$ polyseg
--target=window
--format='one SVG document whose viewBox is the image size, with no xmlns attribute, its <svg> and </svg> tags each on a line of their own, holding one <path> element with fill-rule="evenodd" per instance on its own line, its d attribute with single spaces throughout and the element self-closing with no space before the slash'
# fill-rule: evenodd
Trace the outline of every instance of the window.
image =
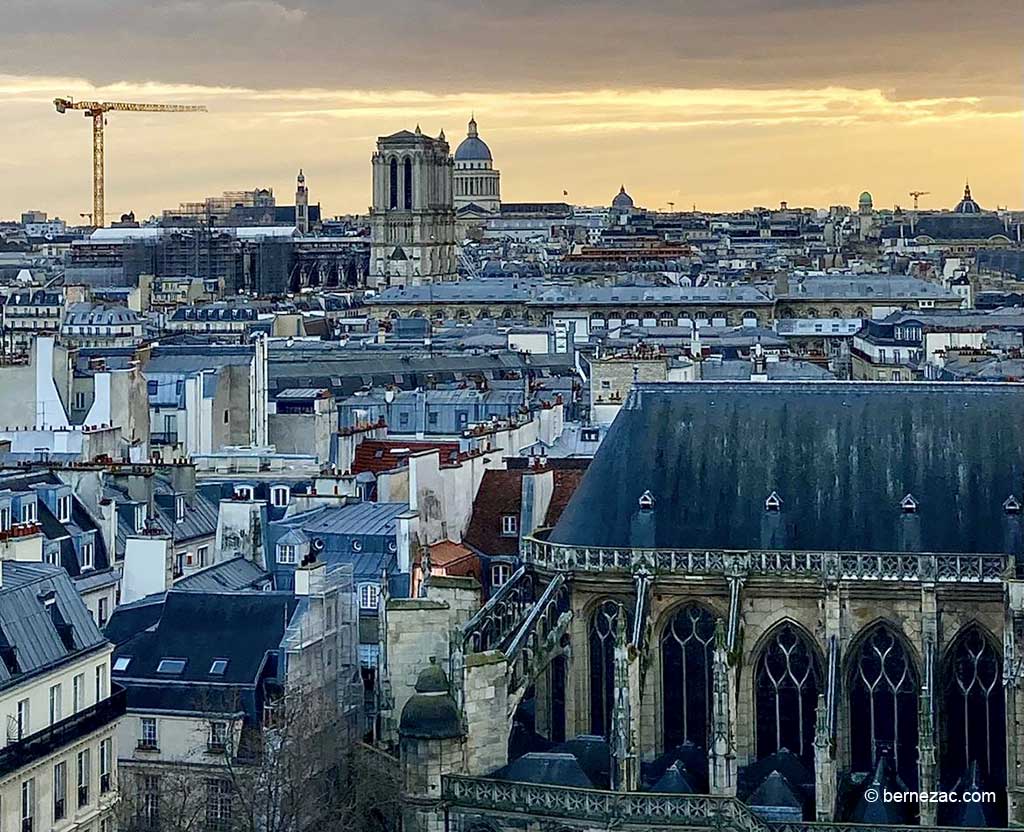
<svg viewBox="0 0 1024 832">
<path fill-rule="evenodd" d="M 10 529 L 11 523 L 11 510 L 9 506 L 0 507 L 0 531 L 6 531 Z"/>
<path fill-rule="evenodd" d="M 82 569 L 93 569 L 94 553 L 94 544 L 91 542 L 84 542 L 81 547 L 81 551 Z"/>
<path fill-rule="evenodd" d="M 49 720 L 51 726 L 62 719 L 62 685 L 59 683 L 50 687 L 49 692 Z"/>
<path fill-rule="evenodd" d="M 74 407 L 77 410 L 84 410 L 86 407 L 87 398 L 85 393 L 81 391 L 75 392 Z"/>
<path fill-rule="evenodd" d="M 755 676 L 755 697 L 757 738 L 757 757 L 762 759 L 784 748 L 790 750 L 813 768 L 814 750 L 815 713 L 820 682 L 820 671 L 808 641 L 796 627 L 787 622 L 779 626 L 759 659 Z"/>
<path fill-rule="evenodd" d="M 283 564 L 296 564 L 297 562 L 296 548 L 294 545 L 286 544 L 279 544 L 277 548 L 277 562 Z"/>
<path fill-rule="evenodd" d="M 34 500 L 30 500 L 23 503 L 21 507 L 21 519 L 23 523 L 36 522 L 36 504 Z"/>
<path fill-rule="evenodd" d="M 223 721 L 211 721 L 209 725 L 208 751 L 212 753 L 224 753 L 227 743 L 227 723 Z"/>
<path fill-rule="evenodd" d="M 73 679 L 73 709 L 76 713 L 84 708 L 84 692 L 85 678 L 84 674 L 77 674 Z"/>
<path fill-rule="evenodd" d="M 354 552 L 361 552 L 363 548 L 363 544 L 361 540 L 355 539 L 351 541 L 351 547 Z"/>
<path fill-rule="evenodd" d="M 124 672 L 128 667 L 131 661 L 131 657 L 126 656 L 122 656 L 115 659 L 113 667 L 114 672 Z"/>
<path fill-rule="evenodd" d="M 135 507 L 135 531 L 140 532 L 145 528 L 146 518 L 146 507 L 143 503 Z"/>
<path fill-rule="evenodd" d="M 57 498 L 57 518 L 59 522 L 64 523 L 69 522 L 71 518 L 71 495 L 64 495 Z"/>
<path fill-rule="evenodd" d="M 665 747 L 673 747 L 690 741 L 700 748 L 708 748 L 712 699 L 711 680 L 712 656 L 715 626 L 713 617 L 706 609 L 690 603 L 676 613 L 666 628 L 661 638 L 662 666 L 663 711 Z"/>
<path fill-rule="evenodd" d="M 274 486 L 271 490 L 271 502 L 273 506 L 279 507 L 283 507 L 288 505 L 290 497 L 290 489 L 286 486 Z"/>
<path fill-rule="evenodd" d="M 254 490 L 252 486 L 245 485 L 235 486 L 235 498 L 241 500 L 252 500 L 254 496 Z"/>
<path fill-rule="evenodd" d="M 502 528 L 501 530 L 502 536 L 516 536 L 518 533 L 518 518 L 514 515 L 502 515 Z"/>
<path fill-rule="evenodd" d="M 147 392 L 149 396 L 156 396 L 158 392 L 158 382 L 154 380 L 148 380 L 147 383 Z"/>
<path fill-rule="evenodd" d="M 31 730 L 30 721 L 30 700 L 26 698 L 19 701 L 17 707 L 17 731 L 19 740 L 23 739 L 29 735 Z"/>
<path fill-rule="evenodd" d="M 66 762 L 60 762 L 54 766 L 53 777 L 53 818 L 55 822 L 66 817 L 67 773 L 67 767 Z"/>
<path fill-rule="evenodd" d="M 142 798 L 140 809 L 142 827 L 146 829 L 155 830 L 159 828 L 159 811 L 160 789 L 159 779 L 157 775 L 146 774 L 139 775 L 140 781 L 139 785 Z"/>
<path fill-rule="evenodd" d="M 159 663 L 156 672 L 162 674 L 175 675 L 182 673 L 186 665 L 186 659 L 168 658 L 163 658 Z"/>
<path fill-rule="evenodd" d="M 377 610 L 379 603 L 379 588 L 378 584 L 366 583 L 360 585 L 359 589 L 360 601 L 360 608 L 364 610 Z"/>
<path fill-rule="evenodd" d="M 102 596 L 98 601 L 98 625 L 100 628 L 104 628 L 109 619 L 109 600 Z"/>
<path fill-rule="evenodd" d="M 77 754 L 77 771 L 78 775 L 77 804 L 79 808 L 86 806 L 89 802 L 89 792 L 91 772 L 90 749 L 84 749 Z"/>
<path fill-rule="evenodd" d="M 139 749 L 154 750 L 158 748 L 158 740 L 157 719 L 154 717 L 140 717 L 140 733 L 137 745 Z"/>
<path fill-rule="evenodd" d="M 222 676 L 225 674 L 228 663 L 227 659 L 218 658 L 213 660 L 209 672 L 210 675 L 218 675 Z"/>
<path fill-rule="evenodd" d="M 183 522 L 185 518 L 186 504 L 184 495 L 176 495 L 175 500 L 175 521 L 179 523 Z"/>
<path fill-rule="evenodd" d="M 203 567 L 207 565 L 209 546 L 201 546 L 197 548 L 196 557 L 198 566 Z"/>
<path fill-rule="evenodd" d="M 231 827 L 231 785 L 229 781 L 217 779 L 207 779 L 206 784 L 206 827 L 209 832 L 225 832 Z"/>
<path fill-rule="evenodd" d="M 501 586 L 507 582 L 511 576 L 511 565 L 506 563 L 501 563 L 492 565 L 491 572 L 491 585 L 493 589 Z"/>
<path fill-rule="evenodd" d="M 100 793 L 104 794 L 110 791 L 112 787 L 112 739 L 108 738 L 101 741 L 99 746 L 100 758 Z"/>
<path fill-rule="evenodd" d="M 35 786 L 34 777 L 23 781 L 21 789 L 21 815 L 22 821 L 21 832 L 33 832 L 33 825 L 35 810 Z"/>
<path fill-rule="evenodd" d="M 96 667 L 95 672 L 95 691 L 97 703 L 107 698 L 107 679 L 106 664 L 101 664 Z"/>
</svg>

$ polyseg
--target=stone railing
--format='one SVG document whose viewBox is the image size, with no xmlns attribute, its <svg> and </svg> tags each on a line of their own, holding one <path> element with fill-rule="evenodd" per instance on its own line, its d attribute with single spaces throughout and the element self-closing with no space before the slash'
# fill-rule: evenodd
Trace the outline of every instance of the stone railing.
<svg viewBox="0 0 1024 832">
<path fill-rule="evenodd" d="M 692 549 L 640 549 L 612 547 L 591 547 L 552 543 L 544 539 L 544 530 L 522 541 L 523 563 L 542 569 L 570 572 L 635 572 L 642 569 L 656 575 L 751 576 L 774 576 L 801 577 L 827 581 L 841 580 L 998 583 L 1003 580 L 1009 566 L 1009 556 L 1002 554 L 959 554 L 880 552 L 742 551 Z"/>
<path fill-rule="evenodd" d="M 447 775 L 442 778 L 442 799 L 449 814 L 463 810 L 521 815 L 533 818 L 556 818 L 563 821 L 582 821 L 601 828 L 647 830 L 652 829 L 687 829 L 708 828 L 733 832 L 924 832 L 981 832 L 980 829 L 925 826 L 912 826 L 817 822 L 771 822 L 765 820 L 736 798 L 716 796 L 604 791 L 571 787 L 533 784 L 472 777 Z"/>
<path fill-rule="evenodd" d="M 457 638 L 458 646 L 466 655 L 500 648 L 519 631 L 523 623 L 534 607 L 534 590 L 533 579 L 524 567 L 520 567 L 491 597 L 483 607 L 460 627 Z"/>
<path fill-rule="evenodd" d="M 726 829 L 736 832 L 770 832 L 768 825 L 741 802 L 733 798 L 702 795 L 651 794 L 638 792 L 618 792 L 513 782 L 457 776 L 445 776 L 442 783 L 443 800 L 450 810 L 459 808 L 521 814 L 532 817 L 547 817 L 598 822 L 604 828 L 629 828 L 646 829 L 676 825 L 680 827 Z"/>
</svg>

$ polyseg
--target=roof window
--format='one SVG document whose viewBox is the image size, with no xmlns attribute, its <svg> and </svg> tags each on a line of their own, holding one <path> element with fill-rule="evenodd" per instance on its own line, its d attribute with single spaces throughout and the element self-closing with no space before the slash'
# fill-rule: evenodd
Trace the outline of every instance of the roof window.
<svg viewBox="0 0 1024 832">
<path fill-rule="evenodd" d="M 157 667 L 157 673 L 172 675 L 181 674 L 186 666 L 186 659 L 170 658 L 163 658 L 159 663 Z"/>
</svg>

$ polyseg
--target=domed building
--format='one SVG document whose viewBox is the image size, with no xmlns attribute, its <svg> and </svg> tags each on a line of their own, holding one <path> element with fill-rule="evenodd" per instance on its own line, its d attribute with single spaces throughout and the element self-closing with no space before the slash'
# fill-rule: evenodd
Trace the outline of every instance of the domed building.
<svg viewBox="0 0 1024 832">
<path fill-rule="evenodd" d="M 871 213 L 873 209 L 873 198 L 869 191 L 861 192 L 858 202 L 858 211 L 862 214 Z"/>
<path fill-rule="evenodd" d="M 964 196 L 954 209 L 954 212 L 960 214 L 979 214 L 984 212 L 980 206 L 972 197 L 969 183 L 965 183 Z"/>
<path fill-rule="evenodd" d="M 625 191 L 624 185 L 622 185 L 619 192 L 613 199 L 611 205 L 612 210 L 622 213 L 629 213 L 634 209 L 635 205 L 634 201 L 630 195 Z"/>
<path fill-rule="evenodd" d="M 471 117 L 468 126 L 467 136 L 456 149 L 454 156 L 454 202 L 457 211 L 474 205 L 478 212 L 495 213 L 500 212 L 500 172 L 493 167 L 493 159 L 490 149 L 484 140 L 480 138 L 475 118 Z"/>
</svg>

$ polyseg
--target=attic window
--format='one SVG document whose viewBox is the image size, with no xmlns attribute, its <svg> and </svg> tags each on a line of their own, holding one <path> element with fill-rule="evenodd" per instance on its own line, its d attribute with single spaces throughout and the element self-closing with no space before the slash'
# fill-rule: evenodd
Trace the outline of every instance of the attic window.
<svg viewBox="0 0 1024 832">
<path fill-rule="evenodd" d="M 186 659 L 163 658 L 159 663 L 157 667 L 157 673 L 163 674 L 174 675 L 181 674 L 186 666 Z"/>
<path fill-rule="evenodd" d="M 765 501 L 765 510 L 769 512 L 780 512 L 783 501 L 776 491 L 772 491 Z"/>
<path fill-rule="evenodd" d="M 214 659 L 209 670 L 209 675 L 223 676 L 225 674 L 228 663 L 228 659 Z"/>
<path fill-rule="evenodd" d="M 900 503 L 900 509 L 905 514 L 913 514 L 917 512 L 918 508 L 918 503 L 914 497 L 910 494 L 907 494 Z"/>
<path fill-rule="evenodd" d="M 518 535 L 518 516 L 509 514 L 502 516 L 501 525 L 501 532 L 502 536 L 509 536 L 513 537 Z"/>
<path fill-rule="evenodd" d="M 1015 496 L 1011 494 L 1002 505 L 1006 514 L 1020 514 L 1022 506 Z"/>
<path fill-rule="evenodd" d="M 113 672 L 124 672 L 128 668 L 131 661 L 131 657 L 127 656 L 116 657 L 112 667 Z"/>
<path fill-rule="evenodd" d="M 639 498 L 638 500 L 638 504 L 641 511 L 649 511 L 653 509 L 655 502 L 655 500 L 652 494 L 649 490 L 645 490 Z"/>
<path fill-rule="evenodd" d="M 581 441 L 586 442 L 596 442 L 599 438 L 599 430 L 595 428 L 584 428 L 581 432 Z"/>
</svg>

